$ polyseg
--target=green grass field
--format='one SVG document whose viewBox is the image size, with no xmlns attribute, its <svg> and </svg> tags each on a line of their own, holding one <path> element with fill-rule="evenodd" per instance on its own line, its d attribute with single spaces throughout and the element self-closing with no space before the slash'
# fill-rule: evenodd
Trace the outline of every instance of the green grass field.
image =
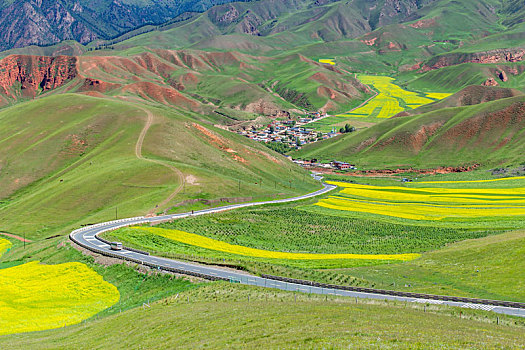
<svg viewBox="0 0 525 350">
<path fill-rule="evenodd" d="M 48 343 L 58 347 L 85 349 L 96 347 L 135 347 L 158 348 L 175 347 L 190 348 L 199 347 L 222 348 L 275 348 L 279 347 L 300 348 L 376 348 L 474 348 L 479 349 L 506 348 L 510 349 L 521 348 L 524 344 L 522 335 L 525 327 L 522 320 L 499 316 L 499 326 L 495 316 L 472 310 L 457 310 L 442 307 L 360 300 L 357 306 L 353 299 L 308 295 L 221 283 L 214 283 L 202 288 L 192 290 L 153 304 L 148 308 L 139 308 L 88 323 L 59 330 L 0 337 L 1 344 L 10 348 L 47 348 Z M 137 320 L 141 322 L 141 331 L 137 333 Z"/>
<path fill-rule="evenodd" d="M 346 271 L 336 271 L 373 282 L 378 288 L 392 288 L 409 291 L 447 295 L 455 295 L 493 299 L 521 301 L 525 301 L 525 288 L 522 273 L 525 267 L 522 257 L 525 251 L 525 231 L 521 230 L 473 240 L 467 240 L 453 244 L 442 249 L 426 253 L 420 259 L 400 265 L 384 265 L 371 268 L 357 268 Z"/>
</svg>

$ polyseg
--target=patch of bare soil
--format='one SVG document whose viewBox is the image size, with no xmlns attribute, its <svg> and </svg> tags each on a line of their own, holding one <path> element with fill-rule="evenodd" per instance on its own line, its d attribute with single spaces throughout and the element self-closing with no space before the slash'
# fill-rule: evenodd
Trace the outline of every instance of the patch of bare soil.
<svg viewBox="0 0 525 350">
<path fill-rule="evenodd" d="M 32 241 L 28 239 L 24 239 L 24 238 L 13 234 L 5 233 L 0 232 L 0 235 L 6 236 L 23 242 L 32 242 Z"/>
<path fill-rule="evenodd" d="M 452 173 L 466 172 L 475 170 L 479 168 L 480 164 L 475 164 L 471 166 L 449 167 L 442 167 L 431 169 L 400 168 L 394 169 L 389 169 L 367 170 L 344 173 L 336 173 L 333 169 L 317 168 L 311 168 L 312 171 L 328 174 L 335 174 L 347 176 L 372 177 L 388 177 L 402 174 L 411 173 L 415 173 L 425 175 L 445 174 Z"/>
<path fill-rule="evenodd" d="M 201 184 L 199 182 L 198 184 L 198 179 L 193 175 L 187 175 L 185 179 L 185 182 L 188 184 L 197 186 Z"/>
<path fill-rule="evenodd" d="M 249 162 L 239 155 L 237 151 L 229 147 L 228 142 L 223 138 L 204 127 L 196 123 L 192 123 L 192 126 L 198 130 L 204 135 L 205 135 L 208 140 L 212 145 L 221 150 L 226 152 L 226 153 L 230 154 L 233 159 L 239 162 L 246 164 Z"/>
</svg>

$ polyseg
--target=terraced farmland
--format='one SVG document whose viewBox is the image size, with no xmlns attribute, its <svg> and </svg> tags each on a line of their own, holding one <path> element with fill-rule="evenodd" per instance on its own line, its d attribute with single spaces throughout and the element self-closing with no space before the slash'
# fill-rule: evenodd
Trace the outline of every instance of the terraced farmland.
<svg viewBox="0 0 525 350">
<path fill-rule="evenodd" d="M 38 262 L 31 262 L 25 264 L 0 270 L 0 335 L 52 329 L 76 324 L 115 304 L 119 299 L 119 293 L 116 287 L 104 281 L 102 277 L 83 263 L 67 263 L 55 265 L 43 265 Z"/>
</svg>

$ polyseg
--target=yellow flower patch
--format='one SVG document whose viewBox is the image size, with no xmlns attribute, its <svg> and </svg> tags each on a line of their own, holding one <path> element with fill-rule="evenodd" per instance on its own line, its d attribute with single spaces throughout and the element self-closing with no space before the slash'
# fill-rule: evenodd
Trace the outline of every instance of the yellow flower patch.
<svg viewBox="0 0 525 350">
<path fill-rule="evenodd" d="M 5 252 L 5 251 L 11 247 L 11 242 L 5 239 L 1 238 L 0 239 L 0 256 L 2 256 Z"/>
<path fill-rule="evenodd" d="M 453 94 L 447 93 L 428 93 L 427 92 L 426 97 L 433 99 L 439 100 L 443 99 L 452 95 Z"/>
<path fill-rule="evenodd" d="M 373 86 L 378 92 L 378 95 L 369 101 L 368 103 L 361 107 L 341 115 L 351 117 L 365 117 L 374 116 L 377 118 L 389 118 L 407 109 L 413 109 L 433 102 L 444 98 L 450 95 L 442 93 L 429 93 L 425 94 L 426 97 L 421 96 L 418 93 L 406 90 L 393 83 L 394 79 L 390 77 L 384 76 L 359 75 L 358 78 L 362 83 Z"/>
<path fill-rule="evenodd" d="M 326 64 L 335 65 L 335 63 L 333 59 L 319 59 L 319 62 L 322 63 Z"/>
<path fill-rule="evenodd" d="M 316 205 L 327 208 L 348 211 L 369 213 L 408 219 L 417 220 L 441 220 L 447 218 L 479 218 L 519 216 L 525 215 L 525 207 L 518 207 L 496 208 L 448 206 L 443 206 L 407 203 L 408 204 L 398 204 L 386 202 L 374 201 L 364 201 L 353 199 L 331 197 L 320 201 Z"/>
<path fill-rule="evenodd" d="M 84 320 L 115 304 L 119 299 L 120 295 L 116 287 L 106 281 L 97 273 L 84 264 L 74 262 L 56 265 L 42 265 L 37 262 L 31 262 L 23 265 L 0 270 L 0 335 L 51 329 L 79 323 Z"/>
<path fill-rule="evenodd" d="M 368 213 L 415 220 L 437 220 L 461 218 L 479 218 L 512 217 L 525 215 L 525 188 L 521 187 L 515 188 L 476 188 L 472 189 L 450 188 L 413 188 L 390 186 L 370 186 L 338 182 L 328 182 L 343 188 L 339 195 L 320 200 L 316 205 L 326 208 L 339 210 Z"/>
<path fill-rule="evenodd" d="M 349 260 L 353 259 L 370 260 L 387 260 L 408 261 L 418 258 L 421 254 L 408 253 L 410 254 L 323 254 L 276 252 L 234 245 L 224 242 L 199 235 L 182 231 L 158 228 L 154 227 L 134 227 L 134 229 L 138 229 L 182 243 L 199 247 L 227 253 L 258 258 L 280 259 L 289 260 L 325 260 L 342 259 Z"/>
</svg>

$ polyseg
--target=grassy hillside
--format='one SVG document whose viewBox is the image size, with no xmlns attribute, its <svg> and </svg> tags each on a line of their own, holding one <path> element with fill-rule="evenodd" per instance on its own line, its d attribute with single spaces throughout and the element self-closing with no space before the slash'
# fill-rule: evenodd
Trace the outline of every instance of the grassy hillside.
<svg viewBox="0 0 525 350">
<path fill-rule="evenodd" d="M 398 116 L 415 115 L 420 115 L 426 113 L 433 112 L 441 109 L 459 107 L 470 106 L 493 101 L 515 97 L 522 96 L 525 94 L 518 90 L 506 88 L 475 85 L 471 85 L 458 92 L 442 100 L 421 106 L 415 109 L 405 111 L 398 114 Z"/>
<path fill-rule="evenodd" d="M 154 304 L 149 308 L 139 308 L 120 314 L 59 330 L 0 337 L 1 343 L 10 348 L 45 348 L 52 347 L 81 348 L 132 347 L 163 348 L 169 347 L 254 348 L 282 347 L 299 348 L 340 348 L 344 347 L 363 348 L 377 347 L 386 348 L 493 348 L 519 348 L 523 346 L 523 322 L 502 316 L 496 326 L 496 315 L 487 316 L 472 310 L 458 311 L 435 306 L 409 305 L 379 301 L 374 302 L 360 300 L 358 304 L 352 299 L 308 295 L 250 287 L 228 285 L 223 283 L 215 283 L 207 287 L 184 293 Z M 137 332 L 137 320 L 140 320 L 141 328 Z"/>
<path fill-rule="evenodd" d="M 387 120 L 358 133 L 344 135 L 312 146 L 308 145 L 301 150 L 293 154 L 294 157 L 311 158 L 326 160 L 343 160 L 356 163 L 359 168 L 403 167 L 413 166 L 421 168 L 479 164 L 486 166 L 493 166 L 511 163 L 517 164 L 523 161 L 524 146 L 522 141 L 525 122 L 523 110 L 525 103 L 525 97 L 519 96 L 471 106 L 443 109 L 415 116 L 398 117 Z"/>
<path fill-rule="evenodd" d="M 367 88 L 349 74 L 301 55 L 287 53 L 273 57 L 249 55 L 235 51 L 225 52 L 208 52 L 196 50 L 157 50 L 153 51 L 138 49 L 131 52 L 114 52 L 110 55 L 71 57 L 60 56 L 56 58 L 21 55 L 13 55 L 0 60 L 0 83 L 4 91 L 0 95 L 0 105 L 8 105 L 46 94 L 54 94 L 66 92 L 86 92 L 116 96 L 125 95 L 139 97 L 144 100 L 159 103 L 183 110 L 188 110 L 216 118 L 219 114 L 226 118 L 220 122 L 230 124 L 264 115 L 268 116 L 284 110 L 298 111 L 303 109 L 310 110 L 343 111 L 367 97 Z"/>
<path fill-rule="evenodd" d="M 523 261 L 520 257 L 525 253 L 525 231 L 522 230 L 473 240 L 466 240 L 432 252 L 425 253 L 420 259 L 400 265 L 384 265 L 371 268 L 362 267 L 346 271 L 349 275 L 373 282 L 381 288 L 394 288 L 408 291 L 446 295 L 475 296 L 481 298 L 521 301 L 525 300 L 524 282 L 520 275 L 525 267 Z"/>
<path fill-rule="evenodd" d="M 126 217 L 175 208 L 181 210 L 200 199 L 220 202 L 220 198 L 233 197 L 245 200 L 265 198 L 272 195 L 286 196 L 309 191 L 318 187 L 304 171 L 265 147 L 210 125 L 202 125 L 172 110 L 113 99 L 92 97 L 76 94 L 51 96 L 11 107 L 0 112 L 0 140 L 3 151 L 0 157 L 2 186 L 0 196 L 1 230 L 31 237 L 40 237 L 89 223 L 120 217 Z M 139 140 L 148 120 L 152 123 Z"/>
</svg>

